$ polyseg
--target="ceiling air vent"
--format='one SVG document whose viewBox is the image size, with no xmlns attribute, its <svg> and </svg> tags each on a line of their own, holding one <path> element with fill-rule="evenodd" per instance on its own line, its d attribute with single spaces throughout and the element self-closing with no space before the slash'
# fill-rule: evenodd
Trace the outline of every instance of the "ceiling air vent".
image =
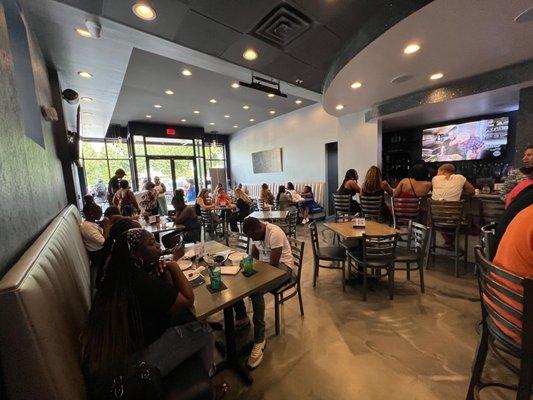
<svg viewBox="0 0 533 400">
<path fill-rule="evenodd" d="M 307 31 L 311 26 L 311 20 L 299 11 L 292 7 L 286 4 L 282 4 L 271 11 L 256 27 L 251 34 L 254 36 L 278 47 L 283 48 Z"/>
</svg>

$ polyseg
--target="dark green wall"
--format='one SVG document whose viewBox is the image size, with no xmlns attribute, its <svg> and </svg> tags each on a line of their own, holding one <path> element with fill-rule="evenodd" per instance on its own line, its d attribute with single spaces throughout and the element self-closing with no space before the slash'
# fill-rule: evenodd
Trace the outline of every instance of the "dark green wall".
<svg viewBox="0 0 533 400">
<path fill-rule="evenodd" d="M 2 0 L 0 0 L 0 277 L 4 275 L 17 259 L 46 226 L 67 204 L 64 181 L 61 164 L 57 156 L 51 123 L 41 118 L 45 143 L 44 149 L 25 135 L 21 123 L 13 74 L 13 59 L 9 44 Z M 46 67 L 36 41 L 31 38 L 30 48 L 38 105 L 52 105 L 52 97 Z"/>
</svg>

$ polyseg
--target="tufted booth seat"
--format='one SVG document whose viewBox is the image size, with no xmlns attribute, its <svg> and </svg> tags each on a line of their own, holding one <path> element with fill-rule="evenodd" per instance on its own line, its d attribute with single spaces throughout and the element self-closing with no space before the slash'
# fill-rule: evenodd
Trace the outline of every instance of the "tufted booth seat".
<svg viewBox="0 0 533 400">
<path fill-rule="evenodd" d="M 326 193 L 325 195 L 326 186 L 325 182 L 299 182 L 294 184 L 295 190 L 301 193 L 306 185 L 310 186 L 314 195 L 314 200 L 322 207 L 318 209 L 311 210 L 311 214 L 313 214 L 315 218 L 320 214 L 324 212 Z M 255 198 L 259 198 L 260 196 L 262 184 L 242 184 L 246 191 L 247 190 L 250 197 Z M 276 196 L 280 185 L 286 185 L 286 183 L 270 183 L 266 185 L 268 185 L 270 190 Z"/>
<path fill-rule="evenodd" d="M 49 399 L 59 399 L 82 400 L 86 398 L 84 379 L 80 364 L 80 348 L 79 335 L 86 321 L 91 302 L 89 262 L 79 230 L 80 216 L 75 206 L 69 206 L 57 216 L 18 261 L 0 281 L 0 359 L 2 367 L 3 381 L 8 398 L 12 400 Z M 185 378 L 183 371 L 181 379 L 187 381 L 186 387 L 178 382 L 167 387 L 177 388 L 179 393 L 169 393 L 169 399 L 212 398 L 212 386 L 206 372 L 200 366 L 200 371 L 195 371 L 201 363 L 189 363 Z M 191 391 L 191 386 L 198 388 Z"/>
</svg>

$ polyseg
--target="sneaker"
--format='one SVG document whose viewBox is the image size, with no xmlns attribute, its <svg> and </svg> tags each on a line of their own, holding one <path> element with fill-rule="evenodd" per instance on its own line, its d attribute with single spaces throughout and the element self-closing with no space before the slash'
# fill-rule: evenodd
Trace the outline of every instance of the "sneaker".
<svg viewBox="0 0 533 400">
<path fill-rule="evenodd" d="M 250 320 L 247 316 L 241 319 L 236 319 L 235 324 L 235 329 L 237 330 L 241 330 L 250 325 Z"/>
<path fill-rule="evenodd" d="M 263 342 L 258 343 L 254 343 L 251 353 L 248 360 L 248 366 L 253 369 L 257 367 L 262 362 L 263 358 L 263 352 L 266 347 L 266 340 L 261 341 Z"/>
</svg>

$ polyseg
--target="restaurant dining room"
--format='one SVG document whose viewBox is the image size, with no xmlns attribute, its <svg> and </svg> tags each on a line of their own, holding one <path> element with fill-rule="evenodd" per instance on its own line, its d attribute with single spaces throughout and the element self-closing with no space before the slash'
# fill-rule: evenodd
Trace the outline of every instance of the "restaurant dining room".
<svg viewBox="0 0 533 400">
<path fill-rule="evenodd" d="M 302 400 L 533 400 L 533 1 L 521 0 L 0 0 L 0 365 L 0 400 Z"/>
</svg>

